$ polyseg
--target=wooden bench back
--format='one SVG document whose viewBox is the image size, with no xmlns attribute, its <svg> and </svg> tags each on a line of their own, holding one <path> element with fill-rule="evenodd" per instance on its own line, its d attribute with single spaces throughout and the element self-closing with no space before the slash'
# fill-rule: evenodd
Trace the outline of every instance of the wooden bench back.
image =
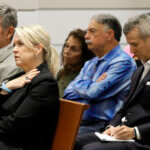
<svg viewBox="0 0 150 150">
<path fill-rule="evenodd" d="M 90 105 L 81 103 L 68 100 L 60 99 L 60 108 L 58 122 L 55 135 L 54 136 L 54 140 L 52 145 L 52 149 L 50 150 L 73 150 L 73 148 L 79 127 L 82 119 L 83 113 L 83 112 L 90 107 L 88 106 Z"/>
</svg>

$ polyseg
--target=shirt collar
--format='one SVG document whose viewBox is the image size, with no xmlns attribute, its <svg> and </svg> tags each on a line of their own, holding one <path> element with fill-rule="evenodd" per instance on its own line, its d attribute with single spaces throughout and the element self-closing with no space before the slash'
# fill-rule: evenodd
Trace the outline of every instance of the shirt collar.
<svg viewBox="0 0 150 150">
<path fill-rule="evenodd" d="M 146 61 L 148 62 L 141 61 L 145 69 L 146 68 L 150 68 L 150 60 Z"/>
<path fill-rule="evenodd" d="M 99 60 L 103 61 L 102 60 L 105 61 L 109 60 L 117 56 L 115 54 L 118 49 L 121 49 L 121 47 L 119 43 L 116 47 L 114 47 L 111 51 L 106 54 L 101 58 L 97 57 L 98 61 L 101 61 Z"/>
</svg>

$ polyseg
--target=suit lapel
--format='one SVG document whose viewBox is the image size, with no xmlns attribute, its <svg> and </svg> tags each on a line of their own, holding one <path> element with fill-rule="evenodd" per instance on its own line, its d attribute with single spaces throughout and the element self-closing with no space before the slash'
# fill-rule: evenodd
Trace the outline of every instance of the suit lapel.
<svg viewBox="0 0 150 150">
<path fill-rule="evenodd" d="M 137 95 L 143 88 L 148 80 L 150 80 L 150 70 L 146 75 L 141 82 L 137 87 L 135 90 L 135 91 L 130 101 L 130 102 L 133 101 L 133 100 Z"/>
<path fill-rule="evenodd" d="M 139 91 L 139 86 L 142 84 L 138 85 L 140 80 L 140 78 L 144 69 L 144 66 L 142 66 L 138 68 L 137 71 L 136 71 L 131 83 L 130 94 L 128 97 L 129 99 L 129 103 L 132 101 L 135 96 L 136 94 L 137 96 L 137 91 Z"/>
</svg>

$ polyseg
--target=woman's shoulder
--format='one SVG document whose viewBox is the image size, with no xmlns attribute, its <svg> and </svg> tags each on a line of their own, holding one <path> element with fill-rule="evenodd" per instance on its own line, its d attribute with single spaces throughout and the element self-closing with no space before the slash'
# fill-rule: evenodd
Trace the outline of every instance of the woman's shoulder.
<svg viewBox="0 0 150 150">
<path fill-rule="evenodd" d="M 44 81 L 44 80 L 48 82 L 56 82 L 56 81 L 52 75 L 49 69 L 47 64 L 45 64 L 43 65 L 39 67 L 38 66 L 38 70 L 41 72 L 33 79 L 32 83 Z"/>
</svg>

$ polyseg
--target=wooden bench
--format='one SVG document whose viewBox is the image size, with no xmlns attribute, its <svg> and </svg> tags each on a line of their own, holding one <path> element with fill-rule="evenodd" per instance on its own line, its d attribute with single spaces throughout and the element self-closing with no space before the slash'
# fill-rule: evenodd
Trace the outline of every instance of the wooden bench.
<svg viewBox="0 0 150 150">
<path fill-rule="evenodd" d="M 90 107 L 88 104 L 85 104 L 68 100 L 60 99 L 60 110 L 59 115 L 58 122 L 55 135 L 54 136 L 54 140 L 52 145 L 52 149 L 50 150 L 73 150 L 74 145 L 78 130 L 82 119 L 83 113 L 86 110 Z"/>
</svg>

